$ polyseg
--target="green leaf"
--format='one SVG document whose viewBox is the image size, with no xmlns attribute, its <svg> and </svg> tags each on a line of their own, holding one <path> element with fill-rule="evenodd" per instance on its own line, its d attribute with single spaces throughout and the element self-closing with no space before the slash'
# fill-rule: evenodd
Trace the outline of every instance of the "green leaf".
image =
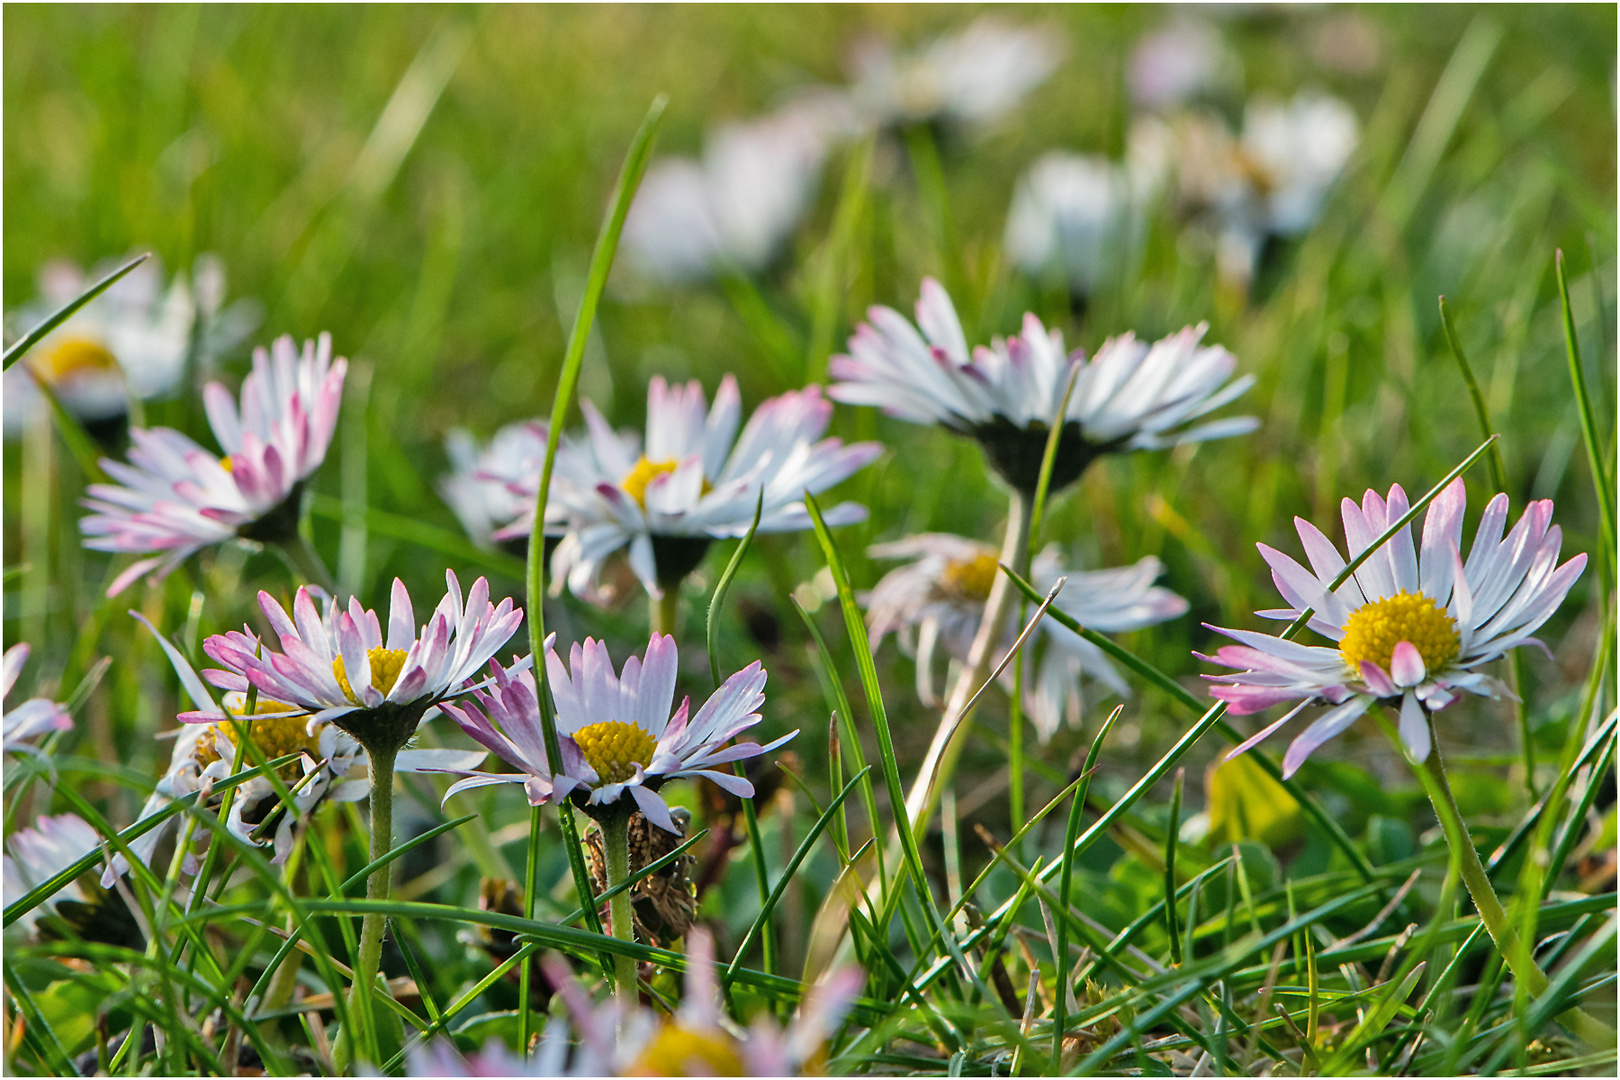
<svg viewBox="0 0 1620 1080">
<path fill-rule="evenodd" d="M 27 333 L 5 351 L 0 369 L 8 369 L 35 345 L 80 309 L 152 256 L 148 252 L 136 257 L 90 286 Z"/>
</svg>

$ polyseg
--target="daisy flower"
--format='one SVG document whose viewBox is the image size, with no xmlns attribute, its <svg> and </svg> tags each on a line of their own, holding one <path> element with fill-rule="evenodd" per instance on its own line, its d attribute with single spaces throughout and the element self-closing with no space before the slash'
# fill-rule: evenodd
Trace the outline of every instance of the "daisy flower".
<svg viewBox="0 0 1620 1080">
<path fill-rule="evenodd" d="M 696 927 L 690 935 L 681 1006 L 672 1016 L 661 1016 L 645 1006 L 627 1007 L 620 998 L 594 1004 L 563 960 L 553 954 L 544 960 L 544 973 L 564 1001 L 573 1025 L 557 1017 L 549 1022 L 528 1075 L 569 1076 L 793 1076 L 810 1072 L 827 1040 L 838 1031 L 864 984 L 864 975 L 858 967 L 837 968 L 807 993 L 796 1016 L 785 1027 L 763 1013 L 744 1029 L 727 1017 L 716 981 L 713 936 Z M 578 1032 L 578 1041 L 569 1060 L 569 1026 Z"/>
<path fill-rule="evenodd" d="M 760 533 L 806 530 L 811 523 L 802 498 L 834 486 L 876 458 L 883 449 L 877 442 L 845 445 L 837 438 L 823 438 L 833 409 L 816 385 L 762 402 L 737 436 L 741 406 L 735 378 L 724 377 L 711 410 L 698 381 L 671 388 L 661 376 L 650 381 L 645 445 L 631 433 L 615 433 L 588 400 L 581 403 L 589 433 L 572 444 L 567 462 L 559 462 L 550 497 L 568 526 L 552 558 L 552 576 L 583 598 L 602 601 L 597 585 L 606 558 L 628 545 L 628 562 L 650 595 L 657 597 L 674 588 L 700 563 L 712 539 L 745 535 L 761 498 Z M 499 539 L 529 532 L 538 476 L 513 488 L 528 494 L 524 516 L 494 535 Z M 866 508 L 845 502 L 824 513 L 829 526 L 864 520 Z"/>
<path fill-rule="evenodd" d="M 442 499 L 449 505 L 470 537 L 480 545 L 494 544 L 496 529 L 528 513 L 531 517 L 535 491 L 547 451 L 548 424 L 540 419 L 511 423 L 500 429 L 486 445 L 481 446 L 470 432 L 456 427 L 447 434 L 444 445 L 453 471 L 441 476 L 436 487 Z M 547 513 L 547 532 L 561 525 L 559 514 Z M 564 467 L 562 455 L 567 454 L 567 445 L 559 445 L 558 467 Z M 526 503 L 521 492 L 530 492 Z M 526 535 L 510 539 L 528 540 Z"/>
<path fill-rule="evenodd" d="M 824 162 L 835 140 L 853 126 L 847 105 L 839 95 L 809 95 L 760 120 L 722 125 L 708 136 L 702 160 L 668 157 L 652 164 L 641 184 L 624 226 L 623 243 L 628 263 L 646 278 L 671 283 L 698 281 L 729 269 L 758 272 L 773 260 L 811 207 Z"/>
<path fill-rule="evenodd" d="M 377 614 L 352 597 L 346 609 L 332 603 L 323 618 L 308 587 L 298 589 L 291 616 L 267 592 L 259 592 L 259 607 L 279 639 L 280 651 L 263 646 L 250 630 L 209 637 L 203 651 L 223 667 L 203 672 L 210 683 L 229 692 L 246 692 L 250 685 L 280 710 L 305 717 L 311 730 L 331 722 L 370 750 L 392 754 L 406 744 L 430 708 L 465 691 L 463 686 L 515 632 L 524 615 L 508 597 L 497 606 L 489 602 L 487 580 L 478 578 L 465 601 L 454 573 L 446 570 L 447 591 L 424 629 L 418 630 L 410 597 L 403 583 L 394 579 L 386 638 Z M 224 712 L 203 710 L 180 715 L 186 723 L 215 723 L 226 719 Z"/>
<path fill-rule="evenodd" d="M 1509 498 L 1498 493 L 1487 506 L 1465 562 L 1459 552 L 1467 496 L 1461 479 L 1452 482 L 1427 509 L 1420 545 L 1414 545 L 1409 526 L 1375 551 L 1337 591 L 1328 588 L 1348 562 L 1318 528 L 1296 517 L 1296 527 L 1311 568 L 1263 544 L 1258 547 L 1288 608 L 1258 612 L 1264 617 L 1291 620 L 1310 608 L 1309 627 L 1336 643 L 1332 647 L 1308 646 L 1258 632 L 1209 627 L 1241 643 L 1220 648 L 1210 660 L 1237 671 L 1212 677 L 1212 693 L 1238 715 L 1256 714 L 1276 704 L 1298 702 L 1289 712 L 1238 747 L 1230 757 L 1251 748 L 1314 703 L 1333 706 L 1293 741 L 1284 757 L 1283 774 L 1287 778 L 1323 743 L 1340 733 L 1377 702 L 1399 710 L 1400 737 L 1415 760 L 1424 761 L 1432 749 L 1429 716 L 1468 693 L 1497 699 L 1510 692 L 1481 669 L 1518 646 L 1541 643 L 1531 636 L 1556 610 L 1587 564 L 1584 552 L 1557 566 L 1562 537 L 1549 500 L 1534 501 L 1504 538 Z M 1360 506 L 1345 498 L 1342 513 L 1350 558 L 1358 556 L 1410 507 L 1404 491 L 1396 484 L 1385 499 L 1369 489 Z"/>
<path fill-rule="evenodd" d="M 1117 273 L 1128 245 L 1133 241 L 1142 224 L 1142 199 L 1133 189 L 1132 177 L 1127 168 L 1098 155 L 1079 155 L 1055 150 L 1041 157 L 1018 183 L 1007 219 L 1004 243 L 1007 255 L 1025 274 L 1038 279 L 1054 273 L 1061 277 L 1074 297 L 1088 297 L 1111 273 Z"/>
<path fill-rule="evenodd" d="M 8 906 L 76 861 L 101 846 L 101 839 L 94 829 L 76 814 L 66 813 L 54 816 L 40 816 L 34 827 L 21 829 L 11 834 L 6 843 L 7 852 L 3 858 L 3 903 Z M 85 896 L 76 882 L 70 882 L 17 920 L 30 933 L 37 920 L 49 910 L 48 906 L 64 900 L 83 901 Z"/>
<path fill-rule="evenodd" d="M 1127 80 L 1133 101 L 1148 109 L 1173 108 L 1227 86 L 1241 85 L 1241 63 L 1223 41 L 1219 32 L 1206 21 L 1180 18 L 1141 38 L 1132 49 L 1128 65 Z"/>
<path fill-rule="evenodd" d="M 867 42 L 855 56 L 855 80 L 849 92 L 853 104 L 868 124 L 876 128 L 943 121 L 966 126 L 985 126 L 1003 117 L 1056 70 L 1063 51 L 1048 28 L 1010 26 L 987 15 L 957 33 L 941 36 L 911 52 L 898 54 L 879 42 Z"/>
<path fill-rule="evenodd" d="M 31 699 L 6 709 L 3 724 L 3 753 L 19 752 L 40 753 L 28 740 L 50 732 L 68 730 L 74 726 L 71 717 L 61 704 L 40 697 Z M 8 696 L 15 685 L 30 654 L 30 647 L 25 643 L 18 643 L 5 651 L 2 664 L 4 674 L 0 676 L 0 695 Z"/>
<path fill-rule="evenodd" d="M 195 333 L 198 347 L 211 355 L 228 349 L 250 332 L 258 317 L 252 307 L 241 302 L 225 308 L 223 267 L 215 256 L 199 256 L 190 281 L 177 275 L 165 290 L 160 261 L 149 258 L 75 313 L 31 350 L 26 362 L 7 371 L 4 377 L 4 432 L 9 437 L 19 433 L 30 417 L 45 415 L 45 402 L 34 380 L 47 382 L 66 409 L 90 427 L 123 418 L 130 397 L 145 401 L 173 394 L 182 380 Z M 47 263 L 39 277 L 39 299 L 17 312 L 10 321 L 22 333 L 41 323 L 119 265 L 105 262 L 88 275 L 69 261 Z"/>
<path fill-rule="evenodd" d="M 369 763 L 365 750 L 354 737 L 330 723 L 310 730 L 308 714 L 286 703 L 258 695 L 248 735 L 267 761 L 297 753 L 300 760 L 282 769 L 281 779 L 293 798 L 293 816 L 280 815 L 268 839 L 263 837 L 268 819 L 281 808 L 275 785 L 266 777 L 255 777 L 239 787 L 225 825 L 232 834 L 253 844 L 273 843 L 273 864 L 281 864 L 292 852 L 295 822 L 305 821 L 324 801 L 353 802 L 370 794 Z M 238 689 L 224 693 L 218 703 L 181 652 L 140 613 L 129 613 L 154 634 L 201 715 L 222 717 L 213 723 L 183 723 L 176 733 L 169 766 L 136 821 L 155 815 L 171 801 L 201 791 L 206 801 L 215 783 L 231 775 L 238 760 L 239 731 L 245 726 L 247 695 Z M 486 756 L 485 752 L 444 749 L 412 749 L 399 752 L 394 769 L 407 772 L 441 772 L 448 768 L 475 768 Z M 149 862 L 175 818 L 129 843 L 130 851 Z M 104 876 L 103 887 L 110 887 L 113 877 L 129 870 L 121 854 Z M 335 606 L 329 598 L 325 622 L 335 622 Z M 194 873 L 194 862 L 187 853 L 183 868 Z M 251 767 L 252 759 L 242 755 L 243 768 Z M 254 639 L 256 653 L 264 648 Z"/>
<path fill-rule="evenodd" d="M 919 535 L 868 549 L 872 558 L 913 560 L 888 574 L 863 599 L 874 649 L 893 631 L 905 652 L 917 658 L 917 693 L 927 707 L 940 704 L 933 688 L 934 653 L 941 651 L 955 662 L 966 663 L 998 570 L 996 549 L 958 536 L 937 533 Z M 1113 634 L 1154 625 L 1186 614 L 1187 600 L 1153 583 L 1163 570 L 1158 558 L 1148 557 L 1131 566 L 1092 572 L 1065 571 L 1055 544 L 1036 557 L 1029 576 L 1035 587 L 1045 592 L 1062 576 L 1069 580 L 1053 604 L 1087 628 Z M 1129 694 L 1129 686 L 1099 648 L 1051 619 L 1043 619 L 1034 639 L 1027 642 L 1019 662 L 1024 665 L 1023 705 L 1043 741 L 1049 740 L 1062 722 L 1078 727 L 1083 709 L 1082 675 L 1121 697 Z M 992 660 L 999 665 L 1023 628 L 1007 625 Z M 1000 679 L 1009 694 L 1013 692 L 1014 673 L 1010 665 Z"/>
<path fill-rule="evenodd" d="M 1187 328 L 1150 345 L 1129 333 L 1108 340 L 1088 362 L 1082 350 L 1066 354 L 1060 331 L 1048 331 L 1033 314 L 1026 314 L 1021 334 L 970 351 L 952 302 L 937 280 L 924 279 L 914 325 L 890 307 L 874 306 L 849 342 L 850 353 L 832 358 L 830 371 L 841 380 L 828 391 L 835 400 L 857 405 L 874 405 L 904 421 L 940 425 L 978 440 L 996 471 L 1019 492 L 1034 493 L 1049 431 L 1072 370 L 1079 368 L 1050 485 L 1055 492 L 1077 479 L 1094 458 L 1106 452 L 1149 449 L 1230 436 L 1253 430 L 1258 422 L 1249 416 L 1192 424 L 1242 394 L 1253 382 L 1252 375 L 1231 380 L 1237 359 L 1222 347 L 1200 345 L 1208 324 Z"/>
<path fill-rule="evenodd" d="M 119 575 L 107 592 L 113 596 L 146 571 L 164 577 L 195 551 L 237 537 L 263 542 L 281 542 L 295 536 L 304 483 L 322 463 L 336 426 L 347 360 L 332 360 L 330 335 L 322 334 L 318 343 L 307 341 L 300 355 L 289 336 L 276 340 L 270 353 L 258 348 L 241 391 L 241 409 L 221 383 L 210 383 L 203 392 L 208 417 L 223 456 L 215 455 L 172 428 L 133 429 L 129 464 L 103 459 L 101 465 L 118 484 L 92 484 L 82 504 L 94 512 L 80 521 L 85 546 L 94 550 L 148 554 Z"/>
<path fill-rule="evenodd" d="M 547 643 L 547 672 L 554 700 L 562 760 L 554 765 L 546 757 L 532 672 L 508 672 L 492 661 L 490 685 L 459 704 L 443 707 L 471 737 L 521 771 L 503 774 L 470 773 L 449 792 L 491 783 L 523 783 L 532 805 L 571 798 L 592 816 L 638 809 L 649 822 L 671 833 L 679 831 L 657 789 L 671 779 L 701 775 L 742 799 L 754 796 L 751 782 L 719 766 L 768 753 L 795 737 L 796 730 L 763 746 L 752 742 L 724 745 L 759 721 L 766 674 L 758 661 L 730 677 L 692 717 L 688 698 L 672 712 L 679 654 L 673 637 L 653 634 L 643 658 L 630 656 L 617 677 L 605 644 L 590 638 L 572 647 L 567 668 Z"/>
</svg>

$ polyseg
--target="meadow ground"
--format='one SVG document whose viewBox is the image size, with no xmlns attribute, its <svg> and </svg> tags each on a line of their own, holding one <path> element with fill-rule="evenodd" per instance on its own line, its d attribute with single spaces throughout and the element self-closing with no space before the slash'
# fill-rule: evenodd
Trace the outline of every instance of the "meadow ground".
<svg viewBox="0 0 1620 1080">
<path fill-rule="evenodd" d="M 5 1068 L 16 1073 L 825 1071 L 834 1074 L 1589 1073 L 1615 1068 L 1615 14 L 1612 7 L 1013 8 L 901 7 L 10 7 L 4 11 L 4 300 L 7 348 L 78 289 L 49 280 L 53 259 L 107 270 L 144 251 L 150 302 L 95 300 L 6 373 L 4 615 L 7 654 Z M 752 740 L 796 739 L 746 762 L 752 803 L 691 777 L 641 787 L 692 843 L 637 884 L 633 939 L 620 903 L 579 903 L 681 843 L 637 816 L 624 870 L 615 838 L 650 755 L 580 731 L 628 716 L 563 694 L 533 722 L 553 767 L 505 753 L 466 765 L 478 712 L 430 718 L 406 749 L 365 724 L 456 703 L 482 660 L 530 655 L 534 618 L 409 700 L 326 678 L 400 638 L 323 654 L 301 710 L 358 706 L 317 736 L 266 711 L 256 740 L 175 718 L 216 703 L 176 669 L 230 666 L 210 639 L 244 625 L 280 651 L 257 592 L 287 606 L 310 584 L 387 615 L 396 577 L 425 623 L 448 569 L 534 615 L 524 558 L 545 438 L 468 466 L 499 428 L 558 408 L 567 432 L 546 511 L 562 541 L 542 619 L 561 655 L 590 636 L 656 670 L 650 628 L 679 643 L 674 682 L 695 713 L 722 680 L 758 661 L 768 676 Z M 1298 516 L 1347 553 L 1340 501 L 1400 485 L 1415 506 L 1466 461 L 1463 558 L 1495 493 L 1538 520 L 1536 542 L 1467 567 L 1468 600 L 1439 550 L 1350 598 L 1294 527 Z M 133 557 L 84 547 L 85 491 L 164 426 L 205 449 L 190 478 L 226 485 L 226 509 L 186 519 L 200 550 L 162 578 L 121 580 Z M 328 332 L 347 372 L 302 398 L 330 409 L 269 503 L 242 493 L 263 447 L 224 444 L 203 384 L 241 388 L 253 347 Z M 1215 709 L 1217 627 L 1280 633 L 1256 611 L 1343 602 L 1384 617 L 1396 581 L 1437 601 L 1375 645 L 1319 620 L 1300 635 L 1344 670 L 1244 716 Z M 1203 418 L 1161 422 L 1174 385 L 1222 359 L 1189 346 L 1128 393 L 1026 374 L 1045 337 L 1019 335 L 1028 311 L 1096 365 L 1200 323 L 1253 385 Z M 746 419 L 775 396 L 843 383 L 823 425 L 771 412 L 763 451 L 703 454 L 652 380 L 697 381 L 717 412 L 731 375 Z M 881 304 L 911 320 L 928 278 L 948 293 L 977 362 L 948 346 L 883 386 L 853 335 Z M 944 753 L 936 807 L 913 789 L 998 651 L 969 648 L 987 607 L 1009 642 L 1059 573 L 1071 582 Z M 1302 763 L 1284 752 L 1321 708 L 1217 771 L 1230 749 L 1301 700 L 1378 702 Z M 1530 644 L 1497 659 L 1471 603 L 1532 607 L 1557 587 Z M 534 810 L 505 783 L 442 797 L 458 776 L 412 767 L 536 771 L 554 796 Z M 650 445 L 587 452 L 580 399 Z M 886 544 L 946 532 L 989 548 L 928 548 L 914 580 Z M 806 491 L 867 513 L 822 531 L 801 503 Z M 1309 563 L 1282 598 L 1259 543 Z M 379 802 L 402 855 L 370 875 Z M 879 580 L 895 585 L 905 632 L 882 634 Z M 724 994 L 684 981 L 712 943 Z M 600 797 L 559 817 L 560 771 Z M 370 655 L 371 686 L 394 696 L 401 668 Z M 1033 579 L 1034 601 L 1011 590 L 997 556 Z M 392 797 L 368 794 L 397 749 Z M 1590 560 L 1574 582 L 1548 577 L 1581 552 Z M 1073 575 L 1134 565 L 1134 583 Z M 763 526 L 729 567 L 758 503 Z M 138 366 L 173 367 L 146 393 Z M 1550 520 L 1562 552 L 1534 547 Z"/>
</svg>

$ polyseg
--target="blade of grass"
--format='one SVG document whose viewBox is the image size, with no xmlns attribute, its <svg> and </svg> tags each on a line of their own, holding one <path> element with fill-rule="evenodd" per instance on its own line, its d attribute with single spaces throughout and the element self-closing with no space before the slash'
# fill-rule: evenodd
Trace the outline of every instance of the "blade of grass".
<svg viewBox="0 0 1620 1080">
<path fill-rule="evenodd" d="M 1555 252 L 1555 266 L 1569 370 L 1579 412 L 1583 439 L 1598 500 L 1603 530 L 1602 548 L 1608 586 L 1614 588 L 1616 568 L 1616 513 L 1613 481 L 1605 467 L 1601 433 L 1598 426 L 1581 359 L 1568 288 L 1564 256 L 1561 249 Z"/>
<path fill-rule="evenodd" d="M 0 363 L 0 369 L 8 369 L 53 330 L 64 322 L 81 308 L 151 257 L 151 253 L 143 253 L 113 271 L 89 287 L 45 319 L 6 350 Z"/>
</svg>

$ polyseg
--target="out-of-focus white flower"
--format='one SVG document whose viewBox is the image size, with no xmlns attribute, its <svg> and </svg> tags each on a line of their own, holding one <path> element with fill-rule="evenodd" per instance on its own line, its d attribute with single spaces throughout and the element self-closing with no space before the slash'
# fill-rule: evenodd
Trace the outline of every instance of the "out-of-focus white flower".
<svg viewBox="0 0 1620 1080">
<path fill-rule="evenodd" d="M 1137 105 L 1150 109 L 1164 109 L 1182 105 L 1223 87 L 1241 84 L 1241 64 L 1214 27 L 1202 20 L 1179 18 L 1140 39 L 1133 48 L 1129 61 L 1127 79 L 1132 98 Z"/>
<path fill-rule="evenodd" d="M 35 827 L 16 830 L 6 841 L 7 854 L 3 858 L 3 904 L 8 906 L 84 856 L 98 848 L 101 838 L 91 826 L 76 814 L 67 813 L 55 816 L 39 816 Z M 84 901 L 84 896 L 77 883 L 71 881 L 17 920 L 29 932 L 49 906 L 60 900 Z"/>
<path fill-rule="evenodd" d="M 841 97 L 817 94 L 800 99 L 757 121 L 724 124 L 709 134 L 702 160 L 668 157 L 650 166 L 624 224 L 623 243 L 628 263 L 642 275 L 665 283 L 701 280 L 727 270 L 757 272 L 769 264 L 800 223 L 814 199 L 823 164 L 835 140 L 851 129 L 852 121 Z"/>
<path fill-rule="evenodd" d="M 942 650 L 951 660 L 966 663 L 998 569 L 996 548 L 957 536 L 937 533 L 919 535 L 868 549 L 873 558 L 914 560 L 886 574 L 863 600 L 874 650 L 890 632 L 895 632 L 903 650 L 916 657 L 917 691 L 925 706 L 938 707 L 933 681 L 934 653 Z M 1053 604 L 1088 629 L 1104 633 L 1118 633 L 1154 625 L 1185 614 L 1188 602 L 1176 594 L 1153 583 L 1163 570 L 1158 558 L 1148 557 L 1131 566 L 1091 572 L 1065 571 L 1058 548 L 1050 546 L 1035 559 L 1029 578 L 1038 590 L 1049 590 L 1061 576 L 1069 579 Z M 1065 722 L 1078 728 L 1084 707 L 1082 675 L 1101 684 L 1110 692 L 1128 697 L 1129 686 L 1099 648 L 1050 619 L 1043 619 L 1034 639 L 1026 643 L 1018 661 L 1023 667 L 1023 705 L 1044 742 Z M 993 664 L 1000 664 L 1023 628 L 1009 624 L 994 655 Z M 1015 673 L 1010 665 L 1000 680 L 1009 694 L 1013 692 Z"/>
<path fill-rule="evenodd" d="M 698 381 L 671 388 L 662 377 L 653 377 L 649 390 L 645 447 L 633 433 L 616 433 L 588 400 L 582 402 L 589 436 L 572 440 L 566 461 L 559 458 L 547 509 L 566 520 L 566 533 L 552 556 L 553 579 L 583 598 L 600 601 L 597 584 L 605 559 L 628 544 L 628 563 L 649 593 L 656 596 L 676 586 L 699 564 L 712 539 L 746 535 L 757 505 L 761 506 L 759 533 L 795 531 L 811 527 L 803 493 L 818 494 L 844 480 L 882 453 L 880 443 L 845 444 L 837 438 L 821 438 L 831 420 L 832 406 L 814 385 L 764 401 L 737 437 L 741 406 L 735 378 L 724 377 L 711 410 Z M 530 531 L 538 476 L 520 490 L 527 496 L 522 517 L 494 535 L 498 540 Z M 843 502 L 823 515 L 830 526 L 864 519 L 865 507 Z"/>
<path fill-rule="evenodd" d="M 1039 278 L 1054 272 L 1062 276 L 1072 294 L 1088 297 L 1109 275 L 1117 273 L 1142 224 L 1143 199 L 1134 189 L 1128 169 L 1099 155 L 1080 155 L 1054 150 L 1040 158 L 1018 183 L 1008 216 L 1004 240 L 1008 257 L 1029 276 Z"/>
<path fill-rule="evenodd" d="M 123 416 L 130 396 L 143 401 L 165 397 L 178 389 L 195 336 L 199 348 L 215 355 L 240 342 L 258 321 L 254 308 L 240 302 L 225 308 L 223 268 L 216 256 L 198 256 L 194 285 L 178 274 L 165 290 L 161 265 L 156 258 L 147 260 L 79 310 L 32 349 L 26 359 L 4 374 L 4 433 L 14 436 L 31 417 L 43 417 L 49 411 L 34 379 L 44 379 L 69 411 L 88 424 Z M 69 261 L 47 263 L 39 276 L 39 298 L 16 313 L 10 321 L 17 336 L 26 333 L 118 266 L 122 260 L 100 264 L 88 275 Z"/>
<path fill-rule="evenodd" d="M 534 495 L 544 463 L 547 445 L 548 424 L 540 419 L 511 423 L 500 429 L 486 446 L 481 446 L 466 429 L 454 428 L 446 435 L 445 446 L 453 471 L 440 477 L 436 488 L 475 542 L 487 546 L 493 543 L 496 530 L 527 514 L 532 517 Z M 547 514 L 547 533 L 561 532 L 561 511 Z M 566 444 L 559 446 L 559 457 L 553 472 L 567 467 L 562 457 L 569 451 Z"/>
<path fill-rule="evenodd" d="M 1309 646 L 1258 632 L 1209 627 L 1241 643 L 1220 648 L 1209 660 L 1238 671 L 1211 678 L 1213 696 L 1228 703 L 1234 715 L 1255 714 L 1280 703 L 1299 702 L 1289 712 L 1232 751 L 1236 757 L 1279 729 L 1312 703 L 1334 706 L 1292 741 L 1284 757 L 1283 774 L 1286 779 L 1322 744 L 1346 729 L 1376 702 L 1399 708 L 1399 733 L 1411 756 L 1422 762 L 1432 749 L 1428 715 L 1450 705 L 1466 693 L 1495 698 L 1511 695 L 1505 686 L 1482 671 L 1484 665 L 1525 644 L 1542 644 L 1531 636 L 1557 609 L 1587 564 L 1584 552 L 1558 566 L 1562 530 L 1551 523 L 1552 501 L 1533 501 L 1504 539 L 1509 497 L 1500 493 L 1487 505 L 1465 563 L 1459 551 L 1467 494 L 1460 478 L 1443 491 L 1427 509 L 1420 547 L 1414 545 L 1409 525 L 1374 553 L 1334 592 L 1328 588 L 1349 563 L 1320 530 L 1300 517 L 1294 520 L 1311 569 L 1264 545 L 1257 545 L 1288 608 L 1258 612 L 1266 618 L 1293 620 L 1310 608 L 1310 628 L 1335 642 L 1335 647 Z M 1409 510 L 1405 492 L 1395 484 L 1385 499 L 1369 489 L 1360 506 L 1346 497 L 1342 509 L 1348 550 L 1354 559 Z"/>
<path fill-rule="evenodd" d="M 61 704 L 39 696 L 6 709 L 3 724 L 3 753 L 19 752 L 40 753 L 28 740 L 46 733 L 72 729 L 72 718 Z M 30 647 L 25 643 L 19 643 L 6 650 L 3 659 L 3 683 L 0 687 L 0 695 L 8 696 L 15 685 L 30 654 Z"/>
<path fill-rule="evenodd" d="M 1079 367 L 1051 480 L 1053 492 L 1076 480 L 1095 457 L 1106 452 L 1159 448 L 1245 433 L 1258 425 L 1252 417 L 1238 417 L 1193 424 L 1240 395 L 1254 382 L 1252 376 L 1231 380 L 1237 359 L 1222 347 L 1200 345 L 1206 326 L 1188 327 L 1149 346 L 1130 333 L 1107 340 L 1089 363 L 1081 349 L 1066 354 L 1060 331 L 1048 331 L 1033 314 L 1026 314 L 1022 334 L 970 350 L 949 296 L 934 279 L 924 279 L 915 326 L 892 308 L 874 306 L 849 342 L 849 354 L 831 358 L 831 373 L 842 380 L 831 388 L 829 396 L 850 404 L 875 406 L 912 423 L 937 423 L 978 440 L 999 475 L 1020 492 L 1035 491 L 1052 418 L 1060 405 L 1071 373 Z"/>
<path fill-rule="evenodd" d="M 91 484 L 83 505 L 95 512 L 79 521 L 86 548 L 113 552 L 162 553 L 133 562 L 109 587 L 108 596 L 115 595 L 145 572 L 164 577 L 194 552 L 235 537 L 274 542 L 295 536 L 304 481 L 324 462 L 341 404 L 346 359 L 332 360 L 330 335 L 322 334 L 318 342 L 306 341 L 301 356 L 288 335 L 275 341 L 272 353 L 259 348 L 241 390 L 241 409 L 221 383 L 210 383 L 203 392 L 210 425 L 225 456 L 216 456 L 172 428 L 132 429 L 131 465 L 102 458 L 103 469 L 121 484 Z"/>
<path fill-rule="evenodd" d="M 993 16 L 983 16 L 959 32 L 943 35 L 908 53 L 897 53 L 880 42 L 866 41 L 855 55 L 855 79 L 849 95 L 866 123 L 874 127 L 941 121 L 971 126 L 986 125 L 1001 118 L 1052 74 L 1061 59 L 1063 50 L 1051 28 L 1009 26 Z"/>
</svg>

